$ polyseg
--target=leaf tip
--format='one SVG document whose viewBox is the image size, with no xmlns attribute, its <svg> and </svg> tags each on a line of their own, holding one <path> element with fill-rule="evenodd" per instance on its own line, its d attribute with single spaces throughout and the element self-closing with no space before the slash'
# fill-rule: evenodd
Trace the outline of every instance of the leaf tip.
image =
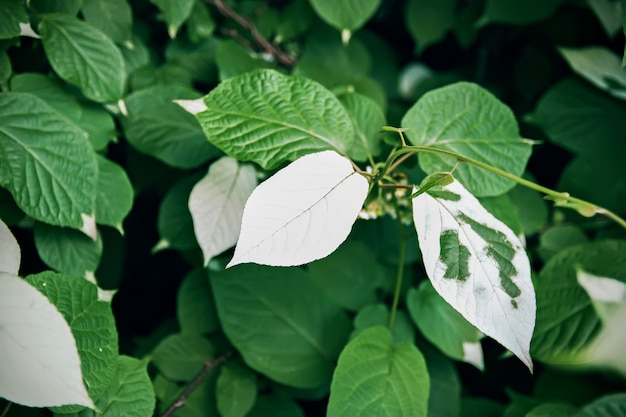
<svg viewBox="0 0 626 417">
<path fill-rule="evenodd" d="M 184 110 L 193 115 L 209 110 L 202 98 L 199 99 L 191 100 L 175 100 L 173 101 L 184 109 Z"/>
<path fill-rule="evenodd" d="M 98 240 L 97 239 L 97 230 L 96 225 L 95 218 L 94 214 L 88 215 L 84 213 L 81 213 L 82 225 L 79 230 L 89 237 L 94 241 Z"/>
</svg>

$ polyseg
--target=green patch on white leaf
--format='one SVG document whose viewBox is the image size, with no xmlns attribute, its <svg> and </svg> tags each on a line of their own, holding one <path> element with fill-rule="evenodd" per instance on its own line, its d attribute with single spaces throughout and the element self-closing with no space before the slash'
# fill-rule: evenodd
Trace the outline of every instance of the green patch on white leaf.
<svg viewBox="0 0 626 417">
<path fill-rule="evenodd" d="M 85 388 L 76 342 L 68 324 L 63 316 L 47 298 L 31 285 L 19 277 L 4 272 L 0 272 L 0 352 L 0 396 L 10 401 L 33 407 L 44 407 L 77 404 L 92 408 L 95 407 Z"/>
<path fill-rule="evenodd" d="M 485 334 L 493 338 L 515 354 L 532 370 L 532 363 L 529 351 L 535 320 L 535 296 L 530 273 L 530 265 L 522 244 L 510 229 L 481 206 L 477 199 L 456 181 L 444 187 L 444 199 L 440 192 L 427 192 L 413 199 L 414 222 L 426 271 L 436 291 L 467 320 Z M 445 198 L 450 193 L 458 198 Z"/>
<path fill-rule="evenodd" d="M 325 151 L 302 157 L 281 170 L 258 186 L 250 196 L 245 206 L 241 227 L 241 231 L 233 257 L 228 266 L 249 262 L 275 266 L 288 266 L 301 265 L 325 257 L 334 251 L 348 236 L 365 200 L 368 190 L 368 181 L 355 171 L 348 159 L 332 151 Z"/>
</svg>

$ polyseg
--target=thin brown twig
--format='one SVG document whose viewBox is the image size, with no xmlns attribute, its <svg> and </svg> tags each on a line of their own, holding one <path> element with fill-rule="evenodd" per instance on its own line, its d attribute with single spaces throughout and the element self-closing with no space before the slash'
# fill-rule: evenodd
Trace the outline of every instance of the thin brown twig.
<svg viewBox="0 0 626 417">
<path fill-rule="evenodd" d="M 293 67 L 296 61 L 294 57 L 286 53 L 265 38 L 259 31 L 253 22 L 239 14 L 221 0 L 207 0 L 208 3 L 213 5 L 225 16 L 232 19 L 245 29 L 249 31 L 252 37 L 255 41 L 263 50 L 277 59 L 282 64 L 288 67 Z"/>
<path fill-rule="evenodd" d="M 232 38 L 239 43 L 249 50 L 254 50 L 254 48 L 252 44 L 244 37 L 237 31 L 233 29 L 225 29 L 225 28 L 220 30 L 220 32 Z"/>
<path fill-rule="evenodd" d="M 184 406 L 187 399 L 203 381 L 209 374 L 212 370 L 231 356 L 232 352 L 228 352 L 223 355 L 211 361 L 206 361 L 203 366 L 203 367 L 176 399 L 175 399 L 161 416 L 162 417 L 170 417 L 175 411 Z"/>
</svg>

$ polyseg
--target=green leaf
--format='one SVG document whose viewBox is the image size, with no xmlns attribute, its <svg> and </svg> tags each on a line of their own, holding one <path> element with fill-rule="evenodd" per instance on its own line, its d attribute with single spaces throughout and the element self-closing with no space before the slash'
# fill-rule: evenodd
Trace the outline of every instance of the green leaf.
<svg viewBox="0 0 626 417">
<path fill-rule="evenodd" d="M 172 166 L 185 169 L 198 167 L 218 155 L 218 151 L 206 140 L 201 129 L 196 120 L 173 102 L 176 99 L 187 99 L 198 98 L 200 94 L 191 89 L 176 85 L 150 87 L 133 93 L 125 99 L 126 107 L 128 112 L 124 127 L 127 138 L 131 145 L 140 151 L 150 155 Z"/>
<path fill-rule="evenodd" d="M 410 0 L 407 5 L 406 12 L 404 16 L 406 25 L 417 44 L 418 51 L 423 51 L 426 47 L 439 41 L 443 38 L 447 31 L 452 28 L 455 23 L 456 17 L 456 9 L 457 5 L 455 0 Z"/>
<path fill-rule="evenodd" d="M 21 30 L 19 24 L 29 22 L 28 17 L 25 11 L 24 6 L 20 0 L 5 0 L 0 3 L 0 39 L 6 39 L 20 36 Z"/>
<path fill-rule="evenodd" d="M 522 222 L 520 218 L 519 211 L 525 210 L 524 206 L 517 208 L 510 197 L 512 190 L 508 192 L 509 193 L 491 197 L 484 197 L 479 200 L 482 206 L 486 208 L 488 211 L 505 224 L 518 236 L 524 233 Z M 514 189 L 519 187 L 516 186 Z"/>
<path fill-rule="evenodd" d="M 429 379 L 424 358 L 417 348 L 409 341 L 393 346 L 391 333 L 385 327 L 377 326 L 363 331 L 345 347 L 339 359 L 333 378 L 328 408 L 328 417 L 367 415 L 404 417 L 405 416 L 426 416 L 429 391 Z"/>
<path fill-rule="evenodd" d="M 351 339 L 364 330 L 376 326 L 388 326 L 390 315 L 389 309 L 385 304 L 379 303 L 377 304 L 370 304 L 359 311 L 354 319 L 354 330 L 351 335 Z M 392 332 L 394 344 L 398 344 L 406 341 L 413 342 L 415 338 L 415 329 L 408 316 L 404 311 L 401 310 L 396 312 L 396 315 Z"/>
<path fill-rule="evenodd" d="M 0 396 L 10 401 L 34 407 L 57 406 L 68 404 L 80 404 L 93 408 L 93 403 L 88 394 L 81 373 L 81 362 L 74 337 L 66 320 L 49 300 L 35 288 L 19 277 L 0 271 L 0 341 L 0 353 L 3 359 L 0 363 Z"/>
<path fill-rule="evenodd" d="M 436 291 L 468 321 L 482 332 L 496 340 L 512 352 L 532 370 L 532 362 L 529 352 L 535 317 L 535 298 L 529 261 L 522 244 L 514 233 L 481 206 L 478 200 L 456 180 L 441 191 L 430 191 L 413 199 L 413 216 L 426 273 Z"/>
<path fill-rule="evenodd" d="M 305 78 L 285 76 L 273 70 L 258 70 L 225 80 L 201 100 L 178 102 L 197 117 L 207 137 L 216 146 L 234 158 L 243 161 L 254 161 L 266 169 L 272 169 L 283 163 L 307 154 L 324 150 L 334 150 L 345 155 L 353 140 L 354 132 L 351 121 L 344 108 L 332 93 L 313 81 Z"/>
<path fill-rule="evenodd" d="M 523 186 L 517 185 L 507 194 L 516 209 L 515 211 L 521 223 L 523 233 L 527 236 L 533 235 L 541 231 L 548 222 L 548 205 L 539 192 Z M 531 181 L 536 182 L 534 178 L 530 177 Z"/>
<path fill-rule="evenodd" d="M 450 172 L 435 172 L 435 173 L 428 175 L 423 179 L 418 187 L 416 192 L 410 195 L 410 198 L 415 198 L 424 193 L 432 189 L 441 191 L 441 188 L 454 182 L 454 178 Z"/>
<path fill-rule="evenodd" d="M 220 81 L 258 69 L 268 68 L 274 68 L 274 65 L 261 57 L 256 55 L 234 40 L 227 40 L 220 43 L 217 49 L 215 58 L 218 68 Z"/>
<path fill-rule="evenodd" d="M 337 305 L 350 310 L 357 310 L 377 300 L 376 290 L 382 287 L 386 278 L 386 272 L 382 265 L 376 260 L 376 256 L 365 244 L 355 241 L 347 241 L 334 252 L 327 257 L 309 264 L 308 268 L 311 278 Z"/>
<path fill-rule="evenodd" d="M 433 349 L 425 347 L 422 352 L 426 359 L 427 369 L 430 381 L 430 392 L 428 400 L 428 417 L 459 417 L 461 405 L 461 382 L 454 363 L 443 355 Z"/>
<path fill-rule="evenodd" d="M 180 27 L 188 18 L 192 10 L 194 4 L 194 0 L 149 0 L 160 9 L 163 14 L 163 17 L 167 25 L 168 31 L 170 38 L 175 38 Z"/>
<path fill-rule="evenodd" d="M 159 232 L 160 240 L 153 250 L 158 250 L 171 248 L 182 250 L 188 250 L 197 248 L 198 244 L 194 233 L 193 222 L 188 206 L 189 197 L 193 187 L 198 182 L 198 175 L 192 175 L 184 178 L 171 187 L 162 201 L 159 210 L 157 227 Z"/>
<path fill-rule="evenodd" d="M 123 229 L 122 222 L 132 208 L 134 193 L 132 185 L 124 169 L 118 165 L 101 156 L 97 156 L 98 168 L 98 179 L 96 199 L 96 223 L 115 227 L 121 232 Z"/>
<path fill-rule="evenodd" d="M 8 55 L 5 51 L 0 51 L 0 86 L 5 86 L 8 81 L 11 77 L 13 72 L 11 62 Z"/>
<path fill-rule="evenodd" d="M 96 400 L 108 388 L 114 376 L 118 357 L 118 338 L 110 303 L 99 301 L 97 287 L 84 279 L 51 272 L 44 272 L 34 275 L 30 275 L 24 279 L 47 296 L 51 303 L 55 305 L 70 326 L 75 339 L 81 361 L 83 379 L 91 398 Z M 62 407 L 56 412 L 74 412 L 75 407 Z"/>
<path fill-rule="evenodd" d="M 219 315 L 225 334 L 242 355 L 248 365 L 278 382 L 301 388 L 315 388 L 330 381 L 335 361 L 347 338 L 351 326 L 345 313 L 333 304 L 311 281 L 305 272 L 297 268 L 281 269 L 251 265 L 243 265 L 211 275 L 211 281 Z"/>
<path fill-rule="evenodd" d="M 194 335 L 175 334 L 169 336 L 160 342 L 151 355 L 152 360 L 162 374 L 170 380 L 188 382 L 202 369 L 205 362 L 214 358 L 214 349 L 210 342 L 205 338 L 198 335 Z"/>
<path fill-rule="evenodd" d="M 462 406 L 461 417 L 500 417 L 503 415 L 504 407 L 502 404 L 490 399 L 477 397 L 469 397 L 467 396 L 462 398 Z"/>
<path fill-rule="evenodd" d="M 591 356 L 594 352 L 590 350 L 592 344 L 598 337 L 602 327 L 600 318 L 594 308 L 591 298 L 578 282 L 577 271 L 582 270 L 589 274 L 617 279 L 626 283 L 626 242 L 618 241 L 600 241 L 576 246 L 566 249 L 553 256 L 541 271 L 540 275 L 535 283 L 537 302 L 537 320 L 532 343 L 533 356 L 546 363 L 558 365 L 591 365 Z M 603 359 L 610 360 L 615 358 L 608 357 Z"/>
<path fill-rule="evenodd" d="M 217 72 L 216 70 L 215 55 L 217 47 L 219 43 L 215 37 L 211 37 L 205 41 L 197 44 L 191 44 L 188 42 L 184 42 L 178 39 L 169 42 L 165 51 L 167 61 L 184 69 L 192 80 L 204 83 L 213 84 L 217 82 L 216 76 Z"/>
<path fill-rule="evenodd" d="M 195 1 L 191 12 L 187 21 L 187 34 L 191 43 L 198 43 L 210 38 L 213 34 L 216 28 L 216 24 L 206 4 L 201 1 Z"/>
<path fill-rule="evenodd" d="M 260 395 L 257 399 L 253 408 L 247 416 L 248 417 L 305 417 L 304 413 L 297 403 L 285 396 L 271 395 Z"/>
<path fill-rule="evenodd" d="M 220 325 L 214 301 L 213 292 L 209 283 L 207 271 L 198 267 L 188 274 L 183 281 L 179 289 L 177 296 L 177 317 L 183 334 L 198 335 L 215 331 L 220 328 Z"/>
<path fill-rule="evenodd" d="M 381 3 L 381 0 L 346 0 L 339 2 L 332 0 L 310 0 L 311 5 L 314 10 L 321 18 L 332 26 L 342 31 L 352 32 L 364 25 L 366 21 L 372 17 Z"/>
<path fill-rule="evenodd" d="M 69 123 L 42 100 L 31 94 L 25 93 L 6 92 L 0 95 L 0 185 L 9 189 L 19 207 L 27 214 L 40 221 L 61 226 L 66 226 L 83 230 L 88 235 L 95 236 L 94 211 L 96 188 L 97 167 L 93 149 L 84 134 Z"/>
<path fill-rule="evenodd" d="M 216 393 L 217 407 L 222 417 L 243 417 L 248 415 L 256 400 L 257 388 L 255 380 L 255 374 L 239 366 L 230 364 L 232 365 L 225 365 L 221 368 L 216 387 Z"/>
<path fill-rule="evenodd" d="M 60 272 L 77 277 L 82 277 L 93 276 L 100 261 L 100 257 L 102 252 L 102 242 L 99 238 L 94 242 L 92 239 L 76 230 L 49 225 L 37 222 L 34 229 L 34 240 L 37 251 L 41 259 L 50 267 Z"/>
<path fill-rule="evenodd" d="M 357 93 L 341 95 L 340 100 L 346 109 L 353 123 L 355 131 L 355 137 L 352 145 L 348 151 L 348 155 L 353 159 L 359 161 L 366 161 L 370 158 L 378 156 L 381 150 L 381 138 L 380 131 L 382 126 L 386 125 L 386 118 L 381 108 L 371 99 L 363 95 Z"/>
<path fill-rule="evenodd" d="M 567 0 L 529 0 L 522 2 L 515 0 L 487 0 L 487 4 L 481 22 L 483 24 L 495 22 L 523 25 L 539 21 L 548 17 L 556 11 L 560 5 Z"/>
<path fill-rule="evenodd" d="M 155 400 L 154 393 L 151 381 L 147 371 L 148 360 L 140 360 L 126 356 L 119 356 L 117 362 L 115 369 L 115 375 L 111 383 L 105 391 L 96 402 L 96 407 L 103 412 L 102 417 L 145 417 L 152 416 L 155 408 Z"/>
<path fill-rule="evenodd" d="M 307 32 L 311 26 L 314 18 L 314 13 L 308 0 L 294 0 L 286 5 L 282 11 L 280 16 L 278 25 L 275 29 L 275 40 L 279 43 L 293 39 Z"/>
<path fill-rule="evenodd" d="M 453 359 L 468 362 L 480 369 L 484 368 L 483 353 L 480 341 L 482 334 L 459 313 L 446 302 L 434 289 L 430 281 L 425 281 L 416 289 L 411 289 L 407 295 L 407 306 L 414 322 L 425 337 L 446 355 Z"/>
<path fill-rule="evenodd" d="M 133 47 L 132 36 L 132 11 L 127 0 L 82 0 L 82 5 L 81 10 L 84 17 L 87 22 L 104 33 L 115 42 L 122 44 L 129 48 Z"/>
<path fill-rule="evenodd" d="M 518 176 L 522 174 L 531 152 L 531 142 L 520 138 L 515 117 L 509 109 L 490 93 L 475 84 L 460 82 L 426 93 L 406 114 L 402 120 L 402 127 L 409 129 L 406 133 L 407 138 L 413 145 L 430 147 L 452 151 L 488 164 Z M 454 176 L 471 192 L 478 197 L 492 196 L 502 194 L 515 186 L 514 182 L 483 170 L 466 164 L 460 164 L 454 172 Z M 420 167 L 427 173 L 451 171 L 457 161 L 453 158 L 422 152 L 419 156 Z"/>
<path fill-rule="evenodd" d="M 626 412 L 626 394 L 622 393 L 617 393 L 604 396 L 583 407 L 581 412 L 575 415 L 575 417 L 618 417 L 623 416 Z"/>
<path fill-rule="evenodd" d="M 76 16 L 81 6 L 82 0 L 29 0 L 28 3 L 29 7 L 37 14 L 52 13 L 63 13 L 69 15 Z"/>
<path fill-rule="evenodd" d="M 39 27 L 45 52 L 55 72 L 63 79 L 69 83 L 78 87 L 85 96 L 97 102 L 111 102 L 116 101 L 122 97 L 126 77 L 122 55 L 110 38 L 94 27 L 70 15 L 58 14 L 41 15 L 41 22 Z"/>
<path fill-rule="evenodd" d="M 221 417 L 216 407 L 215 389 L 217 372 L 211 372 L 193 391 L 189 397 L 185 399 L 185 406 L 176 410 L 175 416 L 180 417 Z M 160 399 L 161 409 L 162 414 L 167 407 L 175 401 L 181 393 L 183 389 L 177 384 L 164 378 L 162 375 L 158 375 L 154 380 L 154 388 L 156 396 Z"/>
<path fill-rule="evenodd" d="M 556 225 L 546 230 L 541 234 L 539 242 L 538 252 L 543 261 L 546 262 L 561 251 L 569 247 L 575 246 L 579 244 L 586 243 L 588 239 L 584 232 L 579 227 L 572 225 Z"/>
</svg>

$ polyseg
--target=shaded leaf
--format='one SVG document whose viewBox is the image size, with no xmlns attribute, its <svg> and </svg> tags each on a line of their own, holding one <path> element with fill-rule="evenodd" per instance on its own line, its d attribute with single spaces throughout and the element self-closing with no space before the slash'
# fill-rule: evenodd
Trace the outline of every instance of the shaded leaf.
<svg viewBox="0 0 626 417">
<path fill-rule="evenodd" d="M 188 18 L 193 8 L 194 0 L 149 0 L 160 9 L 163 14 L 164 19 L 167 25 L 168 31 L 170 38 L 175 38 L 180 27 Z"/>
<path fill-rule="evenodd" d="M 214 358 L 214 349 L 210 342 L 205 338 L 199 335 L 195 335 L 173 334 L 162 340 L 152 353 L 151 358 L 154 363 L 163 375 L 172 380 L 188 382 L 201 370 L 205 362 Z"/>
<path fill-rule="evenodd" d="M 315 12 L 325 21 L 339 30 L 351 32 L 361 27 L 367 20 L 371 18 L 381 3 L 381 0 L 345 0 L 341 2 L 337 2 L 332 0 L 310 0 L 311 5 Z"/>
<path fill-rule="evenodd" d="M 183 334 L 191 334 L 198 335 L 211 332 L 219 329 L 220 325 L 214 301 L 213 292 L 209 283 L 207 271 L 204 269 L 198 268 L 189 273 L 185 278 L 182 283 L 177 294 L 177 317 Z"/>
<path fill-rule="evenodd" d="M 98 179 L 96 199 L 96 223 L 115 227 L 121 232 L 123 229 L 122 222 L 131 210 L 133 203 L 134 193 L 132 185 L 126 173 L 122 167 L 101 156 L 97 156 L 98 168 Z"/>
<path fill-rule="evenodd" d="M 123 44 L 128 48 L 134 46 L 132 40 L 132 11 L 127 0 L 82 0 L 81 11 L 86 21 L 93 26 L 101 31 L 114 41 L 118 43 Z"/>
<path fill-rule="evenodd" d="M 20 0 L 8 0 L 0 2 L 0 39 L 6 39 L 20 36 L 21 30 L 19 24 L 28 22 L 28 17 Z"/>
<path fill-rule="evenodd" d="M 257 388 L 254 374 L 244 368 L 233 365 L 225 365 L 220 369 L 220 374 L 217 380 L 216 391 L 216 398 L 218 411 L 222 417 L 243 417 L 248 415 L 256 400 Z"/>
</svg>

